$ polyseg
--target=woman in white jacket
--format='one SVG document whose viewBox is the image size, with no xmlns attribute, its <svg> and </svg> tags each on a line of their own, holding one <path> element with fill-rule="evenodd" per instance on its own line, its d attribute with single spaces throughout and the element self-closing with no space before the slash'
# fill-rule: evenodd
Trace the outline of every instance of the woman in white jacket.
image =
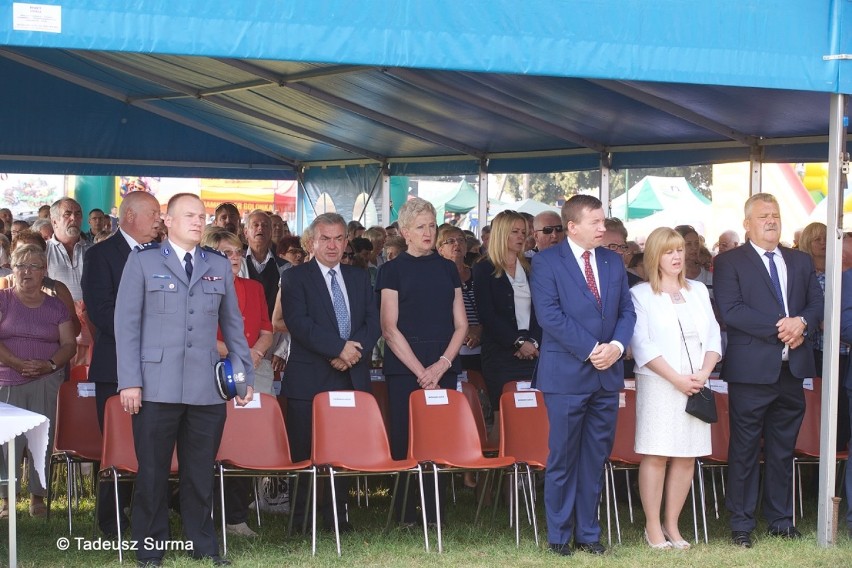
<svg viewBox="0 0 852 568">
<path fill-rule="evenodd" d="M 695 457 L 711 453 L 710 426 L 685 412 L 687 397 L 701 390 L 721 355 L 720 330 L 713 313 L 707 289 L 703 283 L 685 280 L 684 239 L 671 228 L 657 228 L 647 238 L 644 259 L 648 281 L 630 289 L 638 318 L 630 345 L 636 365 L 637 413 L 635 451 L 643 456 L 639 470 L 640 494 L 646 517 L 645 539 L 652 548 L 690 548 L 678 530 L 678 519 L 693 478 Z M 666 510 L 661 524 L 661 504 L 665 493 Z"/>
</svg>

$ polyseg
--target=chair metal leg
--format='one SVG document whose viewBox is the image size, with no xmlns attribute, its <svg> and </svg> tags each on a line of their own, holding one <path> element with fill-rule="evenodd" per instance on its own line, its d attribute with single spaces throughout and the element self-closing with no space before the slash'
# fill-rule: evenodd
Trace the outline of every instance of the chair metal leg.
<svg viewBox="0 0 852 568">
<path fill-rule="evenodd" d="M 627 492 L 630 523 L 634 524 L 633 502 L 632 499 L 632 489 L 630 480 L 629 469 L 625 469 L 625 480 Z M 613 494 L 615 491 L 615 486 L 613 481 Z"/>
<path fill-rule="evenodd" d="M 223 542 L 223 555 L 227 557 L 227 536 L 225 512 L 224 469 L 223 464 L 218 464 L 219 481 L 220 489 L 220 500 L 221 522 L 221 526 Z"/>
<path fill-rule="evenodd" d="M 422 466 L 419 463 L 417 467 L 418 471 L 418 479 L 420 495 L 421 505 L 422 524 L 424 535 L 424 541 L 426 552 L 429 553 L 429 548 L 428 529 L 426 515 L 426 505 L 424 485 Z M 440 537 L 440 523 L 439 526 L 439 539 Z"/>
<path fill-rule="evenodd" d="M 123 546 L 123 542 L 120 515 L 121 511 L 119 503 L 118 478 L 118 471 L 113 467 L 111 473 L 112 473 L 114 492 L 114 499 L 116 515 L 116 521 L 118 545 L 119 559 L 120 563 L 123 563 L 123 556 L 122 552 Z"/>
<path fill-rule="evenodd" d="M 528 487 L 530 498 L 530 507 L 536 547 L 539 547 L 539 539 L 536 514 L 535 505 L 535 487 L 533 473 L 528 463 L 526 464 L 528 480 Z"/>
<path fill-rule="evenodd" d="M 438 477 L 438 468 L 436 464 L 432 463 L 434 478 L 435 499 L 436 511 L 437 538 L 438 540 L 438 552 L 443 553 L 442 540 L 442 525 L 441 520 L 440 499 Z M 426 520 L 425 511 L 424 509 L 423 520 L 425 526 L 426 524 Z"/>
<path fill-rule="evenodd" d="M 690 490 L 692 505 L 693 513 L 694 535 L 694 542 L 697 544 L 699 541 L 699 533 L 697 511 L 697 507 L 695 485 L 695 480 L 693 476 Z M 703 512 L 703 506 L 702 509 Z"/>
<path fill-rule="evenodd" d="M 361 482 L 361 478 L 360 476 L 356 476 L 356 504 L 360 509 L 361 503 L 361 491 L 360 486 Z"/>
<path fill-rule="evenodd" d="M 254 498 L 257 521 L 258 527 L 262 526 L 261 525 L 261 520 L 260 511 L 261 507 L 260 502 L 260 496 L 261 478 L 255 477 L 253 478 L 254 482 Z M 267 478 L 270 479 L 275 479 L 273 478 Z"/>
<path fill-rule="evenodd" d="M 699 498 L 701 506 L 705 543 L 708 543 L 708 529 L 706 515 L 706 490 L 703 465 L 701 461 L 697 459 L 696 463 L 699 486 Z"/>
<path fill-rule="evenodd" d="M 797 502 L 797 476 L 796 459 L 794 456 L 793 460 L 792 477 L 792 503 L 793 507 L 792 522 L 794 527 L 796 526 L 796 522 L 797 516 L 796 512 Z M 800 515 L 801 513 L 801 504 L 800 507 Z"/>
<path fill-rule="evenodd" d="M 66 486 L 67 508 L 67 514 L 69 537 L 72 533 L 72 525 L 71 484 L 71 480 L 67 474 L 66 478 Z M 70 458 L 66 455 L 66 473 L 70 474 L 72 467 L 72 463 Z M 50 511 L 50 506 L 48 504 L 48 515 Z"/>
<path fill-rule="evenodd" d="M 605 482 L 606 509 L 607 523 L 608 545 L 612 547 L 611 513 L 610 508 L 610 475 L 609 470 L 612 466 L 609 464 L 605 464 L 604 468 Z M 613 484 L 613 494 L 614 492 L 614 482 Z"/>
<path fill-rule="evenodd" d="M 513 471 L 511 477 L 513 486 L 510 494 L 513 498 L 510 498 L 510 509 L 514 513 L 513 518 L 515 526 L 516 540 L 516 547 L 519 547 L 520 543 L 519 502 L 518 479 L 518 465 L 516 462 L 513 466 Z"/>
<path fill-rule="evenodd" d="M 312 555 L 316 556 L 316 520 L 317 476 L 317 469 L 315 465 L 312 472 L 312 490 L 311 494 L 312 500 Z"/>
<path fill-rule="evenodd" d="M 336 490 L 334 480 L 334 471 L 332 467 L 328 467 L 329 471 L 331 489 L 335 535 L 337 551 L 338 556 L 341 556 L 340 536 L 339 529 L 339 523 L 337 507 Z M 313 523 L 316 523 L 315 518 Z"/>
</svg>

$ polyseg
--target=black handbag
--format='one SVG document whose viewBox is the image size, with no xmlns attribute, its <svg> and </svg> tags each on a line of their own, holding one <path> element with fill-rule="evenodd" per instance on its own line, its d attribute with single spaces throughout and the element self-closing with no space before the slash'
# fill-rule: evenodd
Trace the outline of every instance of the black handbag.
<svg viewBox="0 0 852 568">
<path fill-rule="evenodd" d="M 716 423 L 718 419 L 714 392 L 708 387 L 704 386 L 700 391 L 688 397 L 685 410 L 689 414 L 707 423 Z M 691 361 L 680 321 L 678 320 L 682 338 L 691 370 L 694 374 L 694 369 Z"/>
</svg>

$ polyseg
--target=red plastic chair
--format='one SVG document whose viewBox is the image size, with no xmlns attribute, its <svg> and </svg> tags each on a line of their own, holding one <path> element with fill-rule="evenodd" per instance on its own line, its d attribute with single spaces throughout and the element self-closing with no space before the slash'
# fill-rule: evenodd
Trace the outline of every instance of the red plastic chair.
<svg viewBox="0 0 852 568">
<path fill-rule="evenodd" d="M 227 403 L 226 419 L 221 442 L 216 458 L 216 466 L 220 481 L 220 500 L 222 519 L 223 553 L 227 555 L 227 533 L 225 524 L 224 477 L 229 476 L 255 477 L 268 476 L 281 476 L 294 477 L 299 473 L 313 473 L 313 468 L 309 459 L 294 463 L 290 456 L 290 449 L 284 420 L 278 401 L 272 394 L 260 393 L 255 395 L 259 401 L 259 406 L 238 407 L 232 402 Z M 292 513 L 288 528 L 292 530 Z"/>
<path fill-rule="evenodd" d="M 64 462 L 66 469 L 66 492 L 69 536 L 72 532 L 72 489 L 74 485 L 76 465 L 84 463 L 95 463 L 101 460 L 102 437 L 97 418 L 96 400 L 94 396 L 79 396 L 78 384 L 74 382 L 61 383 L 57 398 L 53 454 L 50 461 L 48 479 L 52 479 L 54 466 Z M 48 519 L 50 515 L 53 483 L 49 483 L 47 499 Z"/>
<path fill-rule="evenodd" d="M 465 397 L 471 409 L 481 443 L 482 451 L 487 455 L 496 455 L 499 449 L 496 444 L 488 440 L 488 435 L 478 389 L 471 383 L 463 381 L 459 381 L 461 392 Z"/>
<path fill-rule="evenodd" d="M 438 549 L 442 552 L 441 518 L 438 482 L 437 476 L 439 472 L 475 471 L 492 471 L 514 466 L 514 458 L 510 456 L 487 458 L 483 455 L 481 440 L 473 416 L 470 405 L 463 394 L 455 390 L 436 389 L 415 391 L 409 398 L 409 458 L 432 465 L 435 476 L 435 489 Z M 487 478 L 477 510 L 478 517 L 488 486 Z"/>
<path fill-rule="evenodd" d="M 549 421 L 543 395 L 540 391 L 504 392 L 500 400 L 500 443 L 499 456 L 514 456 L 514 520 L 516 532 L 516 546 L 520 544 L 518 479 L 519 465 L 524 467 L 527 478 L 525 497 L 528 491 L 529 514 L 534 530 L 536 546 L 538 546 L 538 534 L 535 507 L 535 491 L 532 470 L 543 471 L 546 467 L 549 450 Z"/>
<path fill-rule="evenodd" d="M 803 388 L 805 403 L 805 412 L 794 450 L 793 485 L 793 504 L 794 508 L 793 521 L 795 526 L 796 518 L 795 508 L 797 501 L 797 490 L 798 496 L 799 517 L 803 518 L 803 502 L 801 480 L 801 467 L 805 465 L 818 465 L 821 451 L 820 441 L 822 397 L 822 378 L 813 378 L 813 389 Z M 849 451 L 836 452 L 836 466 L 848 459 Z"/>
<path fill-rule="evenodd" d="M 376 399 L 369 393 L 358 391 L 333 391 L 316 394 L 313 401 L 312 458 L 314 473 L 312 501 L 313 517 L 313 540 L 312 553 L 316 554 L 316 522 L 317 476 L 320 470 L 326 472 L 330 476 L 333 507 L 337 553 L 341 555 L 337 501 L 334 478 L 340 475 L 378 475 L 395 474 L 396 478 L 388 518 L 388 527 L 391 521 L 401 472 L 418 473 L 425 545 L 427 553 L 429 548 L 425 509 L 422 468 L 416 459 L 396 460 L 392 459 L 386 428 Z"/>
<path fill-rule="evenodd" d="M 467 376 L 467 381 L 473 385 L 479 390 L 483 391 L 487 394 L 488 389 L 483 376 L 482 372 L 478 370 L 466 369 L 465 372 Z"/>
<path fill-rule="evenodd" d="M 119 560 L 123 562 L 123 544 L 118 497 L 118 482 L 132 480 L 138 472 L 138 464 L 136 456 L 132 425 L 131 415 L 122 409 L 120 396 L 113 396 L 107 400 L 105 408 L 102 451 L 100 460 L 99 483 L 110 480 L 114 483 L 114 496 L 116 507 L 116 521 L 118 542 Z M 170 471 L 173 478 L 179 471 L 176 450 L 172 456 Z M 96 491 L 96 519 L 98 509 L 97 496 L 100 492 Z"/>
<path fill-rule="evenodd" d="M 76 365 L 70 369 L 69 378 L 69 382 L 80 382 L 87 381 L 88 375 L 89 365 Z"/>
</svg>

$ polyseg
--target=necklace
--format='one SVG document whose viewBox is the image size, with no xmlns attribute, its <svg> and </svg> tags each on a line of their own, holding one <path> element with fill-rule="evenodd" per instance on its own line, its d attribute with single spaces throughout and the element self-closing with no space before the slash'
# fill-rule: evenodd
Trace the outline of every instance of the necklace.
<svg viewBox="0 0 852 568">
<path fill-rule="evenodd" d="M 685 302 L 684 298 L 679 290 L 677 291 L 671 292 L 667 292 L 670 296 L 671 299 L 673 303 L 683 303 Z"/>
</svg>

